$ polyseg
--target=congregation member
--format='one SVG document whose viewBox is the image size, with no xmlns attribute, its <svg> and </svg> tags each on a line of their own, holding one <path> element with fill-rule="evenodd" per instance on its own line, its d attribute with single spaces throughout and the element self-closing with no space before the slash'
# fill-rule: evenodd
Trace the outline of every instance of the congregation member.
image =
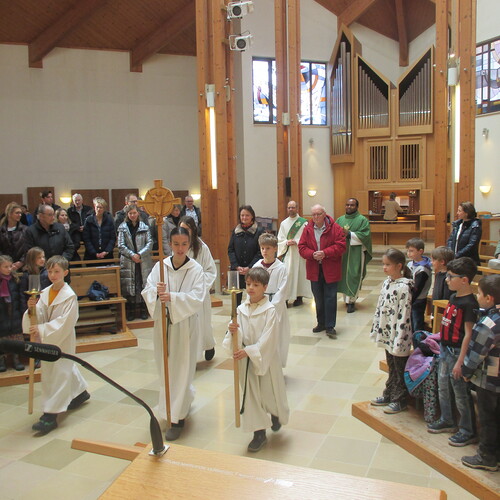
<svg viewBox="0 0 500 500">
<path fill-rule="evenodd" d="M 372 260 L 372 244 L 369 220 L 359 212 L 359 201 L 355 198 L 350 198 L 346 201 L 345 210 L 345 214 L 339 217 L 336 222 L 343 229 L 346 240 L 346 251 L 342 257 L 342 275 L 337 291 L 343 294 L 347 309 L 347 313 L 354 313 L 355 309 L 355 304 L 358 298 L 366 272 L 367 264 Z"/>
<path fill-rule="evenodd" d="M 202 237 L 202 228 L 201 213 L 200 208 L 194 205 L 194 200 L 191 195 L 186 196 L 184 201 L 185 203 L 180 212 L 180 216 L 188 216 L 192 217 L 196 224 L 198 236 Z"/>
<path fill-rule="evenodd" d="M 72 260 L 80 260 L 78 253 L 82 240 L 82 236 L 84 224 L 87 217 L 92 214 L 92 207 L 84 204 L 82 195 L 76 192 L 72 197 L 72 203 L 67 212 L 70 224 L 70 235 L 75 247 L 75 252 Z"/>
<path fill-rule="evenodd" d="M 115 229 L 117 229 L 124 220 L 126 216 L 125 209 L 128 205 L 133 205 L 137 206 L 140 218 L 145 224 L 149 226 L 150 222 L 149 221 L 149 216 L 146 211 L 142 210 L 138 205 L 139 197 L 133 193 L 130 193 L 125 196 L 125 203 L 124 208 L 116 212 L 114 219 Z"/>
<path fill-rule="evenodd" d="M 36 208 L 33 215 L 34 215 L 35 219 L 37 215 L 39 210 L 39 206 L 42 205 L 46 205 L 51 207 L 55 211 L 54 212 L 60 208 L 61 208 L 58 204 L 54 203 L 54 196 L 52 190 L 45 190 L 40 193 L 40 204 Z"/>
<path fill-rule="evenodd" d="M 311 283 L 311 287 L 315 302 L 317 323 L 312 332 L 318 333 L 326 330 L 326 335 L 333 340 L 337 338 L 335 327 L 337 314 L 337 287 L 341 277 L 342 256 L 347 248 L 343 230 L 334 220 L 331 216 L 327 215 L 324 207 L 318 204 L 311 207 L 312 220 L 307 223 L 298 245 L 300 256 L 306 260 L 306 277 Z"/>
<path fill-rule="evenodd" d="M 399 204 L 396 200 L 396 193 L 392 192 L 389 196 L 389 200 L 386 200 L 384 204 L 385 209 L 383 217 L 384 220 L 393 222 L 396 221 L 399 213 L 403 213 L 403 210 Z"/>
<path fill-rule="evenodd" d="M 434 272 L 434 281 L 432 293 L 432 301 L 437 300 L 449 300 L 451 293 L 448 286 L 446 278 L 447 264 L 454 258 L 454 254 L 452 250 L 444 246 L 440 246 L 431 251 L 431 261 Z"/>
<path fill-rule="evenodd" d="M 451 249 L 455 254 L 455 258 L 464 257 L 470 257 L 478 265 L 480 265 L 479 250 L 479 246 L 482 234 L 482 227 L 481 220 L 477 217 L 477 213 L 474 206 L 471 202 L 463 202 L 458 205 L 456 216 L 458 217 L 452 224 L 452 230 L 447 242 L 447 247 Z"/>
<path fill-rule="evenodd" d="M 97 197 L 93 199 L 94 209 L 94 214 L 88 216 L 85 222 L 82 235 L 85 246 L 85 253 L 84 260 L 108 259 L 113 257 L 113 251 L 116 240 L 116 234 L 112 216 L 107 211 L 107 203 L 103 198 Z"/>
<path fill-rule="evenodd" d="M 37 221 L 26 229 L 25 234 L 26 248 L 39 247 L 44 251 L 46 260 L 55 255 L 62 255 L 68 260 L 72 259 L 74 252 L 74 245 L 69 234 L 66 230 L 63 225 L 55 221 L 55 213 L 53 208 L 48 205 L 39 205 L 37 213 Z"/>
<path fill-rule="evenodd" d="M 28 209 L 27 205 L 23 204 L 21 204 L 22 214 L 20 222 L 26 226 L 33 224 L 35 220 L 33 216 L 28 210 Z"/>
<path fill-rule="evenodd" d="M 12 265 L 13 271 L 18 271 L 23 267 L 24 261 L 24 256 L 27 250 L 24 234 L 28 227 L 20 222 L 22 214 L 22 209 L 20 205 L 14 202 L 10 202 L 6 207 L 4 216 L 0 221 L 0 254 L 11 256 L 13 262 Z"/>
<path fill-rule="evenodd" d="M 303 297 L 309 298 L 311 295 L 310 288 L 306 278 L 305 260 L 299 255 L 298 244 L 303 231 L 308 220 L 298 215 L 297 204 L 293 199 L 287 204 L 287 209 L 288 217 L 281 222 L 278 234 L 278 258 L 285 264 L 288 278 L 286 300 L 288 304 L 293 304 L 293 306 L 300 306 L 303 302 Z"/>
</svg>

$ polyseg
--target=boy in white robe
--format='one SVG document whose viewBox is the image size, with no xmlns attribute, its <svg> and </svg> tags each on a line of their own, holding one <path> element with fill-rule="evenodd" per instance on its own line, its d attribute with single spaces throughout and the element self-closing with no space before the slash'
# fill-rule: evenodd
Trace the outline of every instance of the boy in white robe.
<svg viewBox="0 0 500 500">
<path fill-rule="evenodd" d="M 259 260 L 253 267 L 261 267 L 267 270 L 270 276 L 266 292 L 269 297 L 271 303 L 275 306 L 278 317 L 279 339 L 279 352 L 281 359 L 282 367 L 286 367 L 290 338 L 290 328 L 286 301 L 288 285 L 287 287 L 288 273 L 285 264 L 277 258 L 278 242 L 277 237 L 269 233 L 264 233 L 259 238 L 260 249 L 263 259 Z"/>
<path fill-rule="evenodd" d="M 279 339 L 276 310 L 264 293 L 269 281 L 269 275 L 263 268 L 251 268 L 246 277 L 246 285 L 247 297 L 245 302 L 237 308 L 237 323 L 230 323 L 222 345 L 239 361 L 240 384 L 243 394 L 241 411 L 244 431 L 254 431 L 254 436 L 248 447 L 249 452 L 258 452 L 267 441 L 266 436 L 266 428 L 270 426 L 273 431 L 278 431 L 282 424 L 288 423 L 289 409 L 286 394 L 284 377 L 278 352 Z M 239 349 L 232 354 L 232 335 L 236 335 Z"/>
<path fill-rule="evenodd" d="M 171 419 L 172 427 L 166 431 L 166 440 L 173 441 L 180 436 L 195 393 L 192 383 L 195 374 L 200 331 L 198 313 L 202 310 L 205 292 L 203 269 L 197 262 L 187 257 L 190 243 L 188 230 L 181 228 L 174 228 L 171 233 L 172 256 L 163 260 L 165 283 L 160 281 L 160 263 L 156 263 L 147 280 L 147 284 L 142 293 L 150 314 L 154 321 L 154 344 L 155 358 L 159 374 L 160 390 L 158 411 L 161 418 L 166 419 L 165 390 L 163 348 L 162 314 L 165 314 L 162 304 L 166 304 L 168 311 L 168 362 L 169 370 Z"/>
<path fill-rule="evenodd" d="M 28 301 L 28 307 L 36 306 L 38 325 L 31 326 L 28 309 L 23 316 L 23 331 L 34 335 L 34 341 L 56 345 L 60 347 L 63 352 L 74 355 L 76 351 L 76 342 L 75 327 L 79 313 L 76 294 L 64 280 L 68 273 L 69 265 L 65 257 L 57 255 L 50 258 L 46 264 L 49 280 L 53 284 L 43 290 L 39 300 L 32 296 Z M 55 362 L 42 362 L 42 406 L 43 414 L 38 422 L 32 425 L 32 429 L 42 434 L 46 434 L 57 427 L 57 415 L 62 412 L 78 408 L 82 404 L 89 399 L 90 395 L 87 391 L 87 384 L 73 361 L 66 359 L 60 359 Z"/>
</svg>

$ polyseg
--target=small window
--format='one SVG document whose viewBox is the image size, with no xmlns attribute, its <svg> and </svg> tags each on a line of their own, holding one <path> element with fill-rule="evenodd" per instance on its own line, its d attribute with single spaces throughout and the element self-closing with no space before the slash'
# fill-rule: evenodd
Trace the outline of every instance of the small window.
<svg viewBox="0 0 500 500">
<path fill-rule="evenodd" d="M 301 124 L 306 125 L 327 125 L 326 84 L 326 64 L 309 61 L 302 61 L 300 66 L 301 72 Z M 253 99 L 254 123 L 265 123 L 272 124 L 277 122 L 276 101 L 276 64 L 274 59 L 268 58 L 253 58 Z"/>
<path fill-rule="evenodd" d="M 477 45 L 476 50 L 476 109 L 477 114 L 482 114 L 500 111 L 500 38 L 487 41 Z"/>
</svg>

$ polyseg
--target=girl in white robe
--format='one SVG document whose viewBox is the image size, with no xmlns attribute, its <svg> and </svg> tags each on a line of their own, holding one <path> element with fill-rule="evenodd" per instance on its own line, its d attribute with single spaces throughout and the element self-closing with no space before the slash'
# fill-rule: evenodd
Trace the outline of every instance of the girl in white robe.
<svg viewBox="0 0 500 500">
<path fill-rule="evenodd" d="M 173 255 L 163 260 L 165 283 L 160 282 L 160 262 L 156 263 L 147 280 L 147 284 L 142 293 L 150 314 L 154 321 L 154 348 L 160 383 L 160 391 L 158 411 L 160 417 L 166 419 L 164 367 L 163 358 L 163 335 L 161 318 L 164 313 L 164 302 L 168 310 L 168 351 L 171 417 L 172 427 L 166 431 L 166 440 L 173 440 L 179 437 L 195 393 L 192 383 L 195 373 L 200 331 L 198 313 L 202 310 L 205 291 L 203 270 L 197 262 L 187 257 L 189 246 L 189 232 L 182 228 L 174 228 L 171 233 L 171 246 Z"/>
<path fill-rule="evenodd" d="M 69 354 L 76 354 L 76 340 L 75 327 L 79 314 L 77 296 L 68 284 L 64 282 L 64 278 L 68 273 L 68 264 L 66 258 L 59 256 L 55 256 L 48 260 L 46 265 L 52 285 L 43 290 L 36 305 L 36 311 L 38 323 L 35 335 L 36 340 L 41 342 L 59 346 L 62 351 Z M 44 415 L 54 415 L 53 420 L 46 419 L 54 424 L 36 427 L 39 422 L 33 425 L 33 429 L 45 433 L 58 426 L 54 417 L 60 413 L 77 407 L 74 402 L 79 403 L 84 401 L 90 397 L 86 391 L 87 385 L 75 363 L 67 359 L 60 359 L 55 362 L 48 362 L 42 361 L 42 409 L 44 414 L 40 420 L 44 422 Z M 23 333 L 30 333 L 30 320 L 27 309 L 23 317 Z M 49 305 L 52 288 L 56 287 L 62 286 L 53 300 Z M 62 272 L 54 278 L 54 271 L 56 267 Z"/>
<path fill-rule="evenodd" d="M 279 339 L 276 310 L 264 293 L 270 275 L 263 268 L 252 268 L 247 275 L 247 297 L 244 303 L 239 306 L 237 312 L 237 324 L 230 324 L 222 345 L 239 361 L 240 383 L 243 395 L 242 408 L 243 431 L 254 431 L 254 438 L 248 446 L 248 451 L 259 451 L 266 442 L 266 428 L 270 426 L 275 431 L 288 422 L 289 416 L 289 409 L 286 395 L 285 382 L 278 350 Z M 232 348 L 232 334 L 236 334 L 239 350 L 233 353 Z"/>
<path fill-rule="evenodd" d="M 189 216 L 182 216 L 179 222 L 179 226 L 189 230 L 191 241 L 191 245 L 187 255 L 200 264 L 204 271 L 205 285 L 205 297 L 202 310 L 199 314 L 201 330 L 200 339 L 200 344 L 198 350 L 198 361 L 205 359 L 208 361 L 214 358 L 216 341 L 213 335 L 212 322 L 211 324 L 212 316 L 211 311 L 212 307 L 210 294 L 210 290 L 217 276 L 217 269 L 209 248 L 197 235 L 197 226 L 193 218 Z"/>
</svg>

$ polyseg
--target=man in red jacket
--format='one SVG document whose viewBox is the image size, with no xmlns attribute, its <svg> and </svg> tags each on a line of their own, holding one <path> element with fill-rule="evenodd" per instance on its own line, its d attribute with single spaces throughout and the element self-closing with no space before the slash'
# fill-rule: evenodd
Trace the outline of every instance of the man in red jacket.
<svg viewBox="0 0 500 500">
<path fill-rule="evenodd" d="M 326 214 L 325 208 L 320 205 L 314 205 L 311 209 L 312 219 L 304 229 L 298 246 L 300 255 L 306 260 L 306 278 L 311 281 L 311 288 L 314 296 L 316 307 L 317 325 L 313 329 L 314 334 L 325 330 L 328 337 L 333 339 L 337 338 L 335 329 L 337 308 L 337 285 L 341 278 L 341 263 L 342 255 L 346 250 L 346 243 L 344 233 L 341 227 L 335 223 L 334 219 Z"/>
</svg>

